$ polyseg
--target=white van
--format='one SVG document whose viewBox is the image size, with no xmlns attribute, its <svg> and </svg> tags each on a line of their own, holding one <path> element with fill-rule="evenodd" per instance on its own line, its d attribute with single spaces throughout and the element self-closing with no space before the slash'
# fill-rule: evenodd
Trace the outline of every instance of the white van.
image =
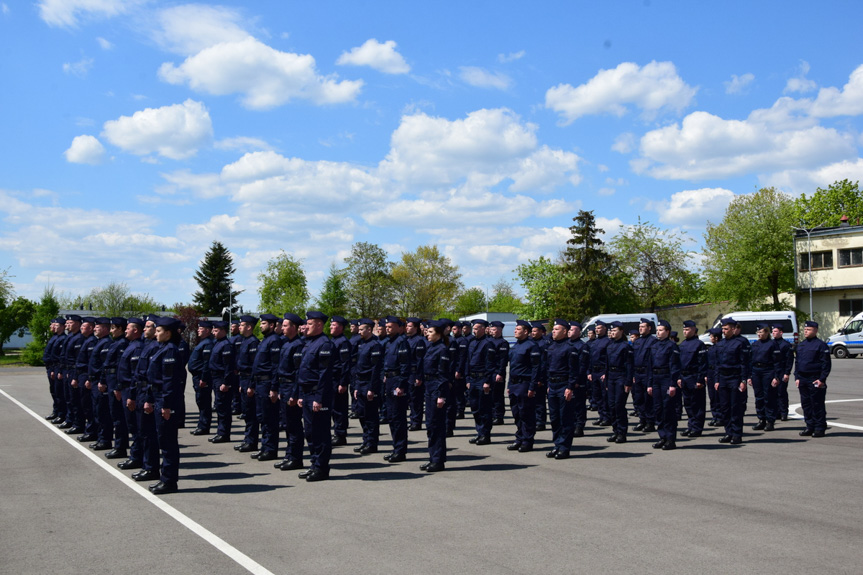
<svg viewBox="0 0 863 575">
<path fill-rule="evenodd" d="M 737 321 L 741 329 L 741 335 L 747 338 L 751 343 L 757 339 L 757 323 L 779 324 L 783 325 L 783 338 L 795 347 L 799 340 L 799 333 L 796 315 L 793 311 L 737 311 L 718 316 L 712 327 L 721 328 L 721 319 L 732 318 Z M 711 345 L 709 334 L 705 333 L 699 338 L 708 345 Z"/>
<path fill-rule="evenodd" d="M 837 359 L 854 358 L 859 354 L 863 353 L 863 311 L 852 318 L 834 335 L 828 338 L 827 343 L 833 354 Z"/>
<path fill-rule="evenodd" d="M 641 318 L 646 318 L 652 320 L 655 325 L 658 321 L 658 316 L 654 313 L 634 313 L 632 314 L 602 314 L 591 317 L 586 322 L 582 322 L 583 326 L 583 335 L 582 339 L 586 341 L 588 330 L 595 328 L 596 322 L 600 320 L 606 323 L 614 321 L 620 321 L 623 325 L 624 333 L 627 334 L 632 330 L 637 330 L 639 326 Z"/>
</svg>

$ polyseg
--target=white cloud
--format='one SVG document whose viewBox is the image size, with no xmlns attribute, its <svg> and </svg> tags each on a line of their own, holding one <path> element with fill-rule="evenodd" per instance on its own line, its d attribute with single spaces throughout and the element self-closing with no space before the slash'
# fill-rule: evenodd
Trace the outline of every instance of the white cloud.
<svg viewBox="0 0 863 575">
<path fill-rule="evenodd" d="M 249 36 L 241 41 L 223 42 L 207 48 L 188 58 L 178 66 L 166 62 L 159 68 L 159 78 L 171 84 L 188 84 L 192 90 L 214 95 L 241 94 L 241 103 L 248 108 L 258 110 L 270 109 L 296 99 L 304 99 L 316 104 L 331 104 L 348 102 L 356 99 L 364 82 L 360 80 L 339 80 L 334 76 L 321 76 L 316 69 L 313 56 L 278 51 Z"/>
<path fill-rule="evenodd" d="M 261 139 L 251 137 L 239 136 L 231 138 L 225 138 L 214 143 L 214 147 L 218 149 L 225 150 L 256 151 L 262 150 L 267 152 L 273 148 L 267 142 Z"/>
<path fill-rule="evenodd" d="M 212 123 L 208 111 L 202 103 L 187 99 L 183 104 L 178 104 L 156 108 L 149 108 L 136 112 L 131 116 L 122 116 L 116 120 L 106 122 L 103 127 L 102 136 L 112 144 L 128 152 L 138 155 L 157 154 L 164 157 L 177 160 L 193 156 L 199 148 L 209 144 L 213 135 Z"/>
<path fill-rule="evenodd" d="M 523 49 L 522 51 L 505 54 L 502 53 L 498 55 L 498 61 L 502 63 L 507 63 L 515 61 L 520 59 L 524 57 L 526 53 Z"/>
<path fill-rule="evenodd" d="M 210 6 L 199 4 L 187 4 L 163 9 L 157 13 L 158 27 L 152 31 L 153 38 L 160 46 L 169 51 L 184 56 L 189 56 L 220 43 L 239 42 L 251 37 L 242 25 L 243 19 L 239 11 L 223 6 Z"/>
<path fill-rule="evenodd" d="M 411 69 L 401 54 L 396 51 L 397 44 L 392 39 L 382 43 L 373 38 L 368 40 L 361 46 L 352 48 L 349 52 L 343 52 L 336 62 L 337 65 L 367 66 L 386 74 L 407 74 Z"/>
<path fill-rule="evenodd" d="M 577 186 L 581 180 L 578 170 L 579 157 L 574 153 L 551 149 L 547 146 L 543 146 L 538 150 L 520 161 L 516 172 L 511 175 L 513 182 L 509 189 L 514 192 L 531 191 L 539 191 L 550 192 L 567 182 Z"/>
<path fill-rule="evenodd" d="M 86 164 L 95 165 L 101 163 L 104 157 L 105 151 L 104 147 L 98 139 L 91 135 L 81 135 L 74 138 L 71 145 L 64 153 L 67 161 L 71 163 Z"/>
<path fill-rule="evenodd" d="M 577 87 L 567 84 L 561 84 L 547 90 L 545 106 L 561 114 L 561 123 L 568 124 L 585 115 L 607 113 L 621 116 L 626 113 L 628 104 L 641 108 L 643 116 L 651 118 L 663 110 L 668 109 L 679 112 L 689 106 L 698 89 L 689 86 L 680 78 L 673 63 L 653 61 L 643 67 L 631 62 L 625 62 L 610 70 L 602 70 L 588 82 Z"/>
<path fill-rule="evenodd" d="M 110 41 L 106 39 L 101 37 L 97 37 L 96 39 L 101 49 L 107 51 L 113 49 L 113 45 Z"/>
<path fill-rule="evenodd" d="M 772 186 L 791 191 L 795 194 L 812 194 L 818 187 L 825 188 L 837 181 L 847 179 L 853 181 L 863 181 L 863 158 L 837 162 L 812 170 L 788 170 L 764 176 L 759 178 L 759 184 L 763 186 Z"/>
<path fill-rule="evenodd" d="M 479 67 L 468 66 L 460 67 L 460 76 L 463 81 L 472 86 L 483 88 L 490 88 L 502 90 L 506 90 L 511 86 L 512 82 L 511 78 L 506 74 L 499 72 L 492 72 Z"/>
<path fill-rule="evenodd" d="M 724 82 L 725 88 L 725 93 L 730 95 L 743 94 L 756 77 L 751 73 L 746 73 L 740 76 L 738 76 L 733 74 L 731 80 Z"/>
<path fill-rule="evenodd" d="M 790 78 L 787 82 L 783 93 L 804 93 L 812 91 L 817 88 L 816 82 L 805 77 L 811 68 L 808 62 L 801 60 L 797 76 Z"/>
<path fill-rule="evenodd" d="M 622 154 L 628 154 L 634 150 L 636 142 L 636 138 L 635 134 L 626 132 L 621 134 L 616 137 L 611 149 Z"/>
<path fill-rule="evenodd" d="M 37 4 L 39 8 L 40 18 L 50 26 L 61 27 L 76 27 L 81 19 L 109 18 L 126 13 L 144 1 L 142 0 L 40 0 Z"/>
<path fill-rule="evenodd" d="M 76 76 L 80 78 L 86 77 L 94 62 L 93 58 L 83 58 L 75 63 L 64 63 L 62 67 L 64 73 Z"/>
<path fill-rule="evenodd" d="M 647 203 L 647 209 L 658 212 L 660 223 L 679 225 L 686 227 L 702 227 L 708 219 L 719 220 L 729 204 L 735 196 L 734 192 L 723 188 L 703 188 L 692 190 L 685 190 L 675 193 L 667 200 Z"/>
<path fill-rule="evenodd" d="M 597 193 L 601 196 L 609 196 L 613 195 L 616 191 L 616 189 L 611 187 L 604 187 L 599 189 Z"/>
<path fill-rule="evenodd" d="M 834 87 L 823 88 L 819 90 L 818 95 L 812 105 L 810 112 L 813 116 L 818 117 L 855 116 L 863 114 L 863 64 L 852 72 L 848 81 L 841 91 Z"/>
<path fill-rule="evenodd" d="M 620 227 L 624 224 L 620 218 L 608 218 L 600 216 L 595 217 L 595 227 L 602 230 L 602 233 L 598 235 L 604 242 L 607 242 L 620 231 Z"/>
</svg>

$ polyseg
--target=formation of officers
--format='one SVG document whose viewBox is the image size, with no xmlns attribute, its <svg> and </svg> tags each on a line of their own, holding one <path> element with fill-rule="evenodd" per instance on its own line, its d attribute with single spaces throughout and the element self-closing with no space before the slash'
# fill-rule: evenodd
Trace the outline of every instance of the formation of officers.
<svg viewBox="0 0 863 575">
<path fill-rule="evenodd" d="M 443 318 L 424 322 L 417 317 L 352 320 L 309 310 L 304 319 L 295 314 L 242 316 L 230 323 L 199 321 L 196 346 L 189 348 L 180 335 L 186 326 L 171 317 L 95 318 L 75 315 L 54 319 L 44 357 L 54 408 L 48 419 L 95 450 L 103 450 L 137 481 L 155 481 L 149 488 L 156 495 L 176 491 L 179 469 L 178 429 L 184 426 L 186 373 L 190 373 L 199 415 L 192 435 L 208 435 L 212 444 L 231 442 L 233 415 L 244 420 L 243 439 L 234 449 L 282 470 L 301 470 L 299 477 L 311 483 L 329 478 L 332 447 L 346 444 L 350 419 L 359 420 L 363 440 L 353 451 L 362 456 L 378 453 L 382 425 L 388 425 L 392 449 L 383 458 L 391 463 L 406 461 L 409 431 L 427 430 L 428 460 L 420 468 L 432 473 L 446 469 L 446 443 L 469 405 L 476 433 L 469 441 L 477 445 L 490 445 L 493 428 L 503 424 L 507 395 L 516 430 L 508 451 L 532 452 L 536 433 L 550 425 L 554 442 L 548 458 L 568 459 L 575 438 L 584 436 L 589 410 L 598 413 L 594 425 L 611 428 L 608 443 L 626 443 L 632 417 L 638 418 L 634 431 L 659 434 L 653 449 L 675 450 L 678 436 L 700 438 L 706 423 L 726 430 L 719 443 L 741 444 L 749 387 L 753 389 L 758 422 L 752 429 L 770 431 L 788 416 L 788 383 L 793 380 L 799 391 L 806 425 L 800 436 L 824 437 L 826 427 L 825 394 L 831 366 L 829 349 L 817 336 L 818 324 L 806 321 L 803 339 L 793 351 L 778 325 L 758 324 L 758 339 L 750 345 L 732 318 L 723 319 L 721 328 L 710 329 L 711 347 L 701 342 L 695 322 L 685 320 L 681 344 L 674 343 L 669 323 L 642 318 L 637 335 L 628 339 L 620 322 L 597 322 L 583 342 L 580 322 L 555 319 L 548 334 L 544 322 L 516 321 L 513 344 L 503 338 L 503 323 L 476 319 L 469 323 Z M 284 458 L 279 458 L 280 433 L 285 432 Z M 685 408 L 687 427 L 677 432 Z M 633 412 L 626 410 L 631 393 Z M 261 340 L 252 332 L 260 326 Z"/>
</svg>

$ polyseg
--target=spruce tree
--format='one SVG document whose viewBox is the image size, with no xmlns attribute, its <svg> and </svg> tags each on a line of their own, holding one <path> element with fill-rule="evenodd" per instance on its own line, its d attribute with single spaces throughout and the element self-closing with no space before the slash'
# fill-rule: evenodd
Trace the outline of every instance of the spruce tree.
<svg viewBox="0 0 863 575">
<path fill-rule="evenodd" d="M 214 241 L 202 260 L 200 268 L 195 273 L 194 277 L 200 288 L 193 296 L 195 307 L 203 314 L 209 316 L 221 316 L 223 309 L 230 307 L 234 314 L 238 308 L 236 299 L 243 291 L 232 291 L 234 267 L 232 256 L 225 246 L 218 241 Z"/>
</svg>

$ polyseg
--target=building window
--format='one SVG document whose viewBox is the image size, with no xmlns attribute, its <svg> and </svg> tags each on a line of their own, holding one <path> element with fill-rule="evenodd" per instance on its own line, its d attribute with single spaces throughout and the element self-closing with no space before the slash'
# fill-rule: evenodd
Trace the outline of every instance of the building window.
<svg viewBox="0 0 863 575">
<path fill-rule="evenodd" d="M 811 252 L 812 266 L 811 270 L 832 269 L 833 267 L 833 252 L 832 251 Z M 800 262 L 799 271 L 809 271 L 809 261 L 810 253 L 800 253 Z"/>
<path fill-rule="evenodd" d="M 839 267 L 863 266 L 863 248 L 854 248 L 850 249 L 839 249 Z"/>
<path fill-rule="evenodd" d="M 863 299 L 843 299 L 839 301 L 839 310 L 840 316 L 853 316 L 859 313 L 863 312 Z"/>
</svg>

